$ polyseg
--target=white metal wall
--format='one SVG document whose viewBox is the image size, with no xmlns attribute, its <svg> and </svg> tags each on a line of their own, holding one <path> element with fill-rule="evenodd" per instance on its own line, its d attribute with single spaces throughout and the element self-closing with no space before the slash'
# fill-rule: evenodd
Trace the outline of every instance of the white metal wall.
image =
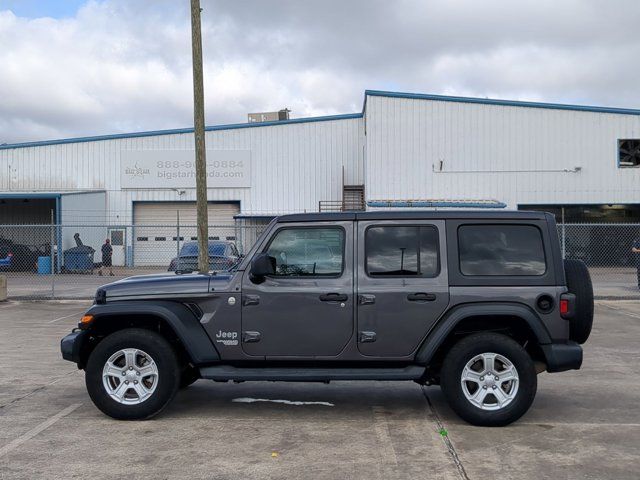
<svg viewBox="0 0 640 480">
<path fill-rule="evenodd" d="M 212 131 L 206 133 L 207 149 L 238 149 L 251 151 L 252 188 L 225 188 L 209 189 L 208 198 L 213 201 L 240 201 L 242 213 L 248 214 L 317 211 L 319 200 L 337 200 L 341 198 L 343 167 L 346 183 L 363 184 L 363 131 L 361 117 L 324 121 L 317 121 Z M 23 191 L 105 190 L 107 195 L 109 222 L 123 224 L 132 222 L 132 203 L 138 201 L 195 201 L 195 190 L 189 188 L 182 196 L 173 190 L 120 190 L 120 155 L 123 150 L 193 149 L 193 134 L 189 133 L 71 143 L 0 150 L 0 191 Z"/>
<path fill-rule="evenodd" d="M 210 131 L 206 133 L 208 149 L 251 150 L 252 188 L 211 188 L 207 196 L 213 201 L 239 201 L 242 214 L 273 214 L 297 211 L 317 211 L 319 200 L 340 200 L 343 172 L 346 184 L 365 184 L 366 199 L 498 199 L 515 208 L 519 204 L 640 203 L 640 169 L 617 168 L 617 140 L 621 138 L 640 138 L 640 116 L 631 115 L 465 103 L 418 99 L 394 98 L 368 95 L 365 117 Z M 132 204 L 141 201 L 195 201 L 195 190 L 187 189 L 183 195 L 171 189 L 120 190 L 120 154 L 126 150 L 193 150 L 193 134 L 160 135 L 0 150 L 0 189 L 7 192 L 28 191 L 106 190 L 107 198 L 107 222 L 126 225 L 132 221 Z M 579 173 L 561 172 L 575 167 L 582 167 Z"/>
<path fill-rule="evenodd" d="M 640 138 L 640 116 L 629 115 L 427 100 L 368 96 L 366 100 L 366 199 L 497 199 L 505 202 L 512 208 L 522 204 L 601 203 L 640 203 L 640 169 L 617 168 L 617 140 L 623 138 Z M 558 172 L 554 170 L 572 169 L 577 166 L 583 169 L 578 173 Z M 443 164 L 442 172 L 433 172 L 434 165 L 437 171 L 441 160 Z"/>
</svg>

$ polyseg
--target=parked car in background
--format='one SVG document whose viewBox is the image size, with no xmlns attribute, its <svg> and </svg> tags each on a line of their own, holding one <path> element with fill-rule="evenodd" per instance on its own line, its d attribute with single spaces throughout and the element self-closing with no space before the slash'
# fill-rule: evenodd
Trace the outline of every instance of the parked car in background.
<svg viewBox="0 0 640 480">
<path fill-rule="evenodd" d="M 0 271 L 37 271 L 38 257 L 44 254 L 36 247 L 6 242 L 0 243 Z"/>
<path fill-rule="evenodd" d="M 235 244 L 230 241 L 208 241 L 209 266 L 211 270 L 227 270 L 234 266 L 240 258 L 240 255 Z M 185 242 L 179 252 L 179 256 L 172 259 L 169 266 L 168 271 L 187 272 L 197 271 L 198 267 L 198 242 Z"/>
</svg>

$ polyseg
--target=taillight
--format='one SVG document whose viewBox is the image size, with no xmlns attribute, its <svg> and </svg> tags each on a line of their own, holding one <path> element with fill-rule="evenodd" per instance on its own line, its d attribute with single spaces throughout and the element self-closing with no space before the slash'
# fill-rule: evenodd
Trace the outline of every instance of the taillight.
<svg viewBox="0 0 640 480">
<path fill-rule="evenodd" d="M 568 319 L 573 317 L 575 310 L 575 300 L 576 298 L 574 294 L 566 293 L 561 295 L 559 303 L 559 312 L 562 318 Z"/>
</svg>

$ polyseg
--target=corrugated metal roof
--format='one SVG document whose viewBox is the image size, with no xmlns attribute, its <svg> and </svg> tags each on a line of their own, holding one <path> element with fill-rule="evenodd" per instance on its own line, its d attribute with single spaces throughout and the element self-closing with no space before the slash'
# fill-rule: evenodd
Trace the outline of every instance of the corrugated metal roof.
<svg viewBox="0 0 640 480">
<path fill-rule="evenodd" d="M 491 105 L 578 111 L 630 115 L 640 115 L 640 109 L 633 109 L 610 107 L 520 101 L 470 97 L 448 96 L 442 95 L 372 90 L 365 90 L 363 111 L 359 113 L 302 118 L 270 122 L 217 125 L 205 127 L 205 131 L 211 131 L 278 126 L 301 123 L 331 121 L 357 118 L 361 118 L 366 110 L 366 97 L 373 96 L 413 99 Z M 164 135 L 192 133 L 194 128 L 183 128 L 179 129 L 172 129 L 103 135 L 7 144 L 0 145 L 0 150 L 72 143 L 89 142 L 106 140 Z"/>
<path fill-rule="evenodd" d="M 77 143 L 121 139 L 166 135 L 179 134 L 186 134 L 195 132 L 193 128 L 183 128 L 181 129 L 172 129 L 114 134 L 51 140 L 18 143 L 10 144 L 0 144 L 0 150 L 32 147 L 73 143 Z M 325 116 L 300 118 L 280 121 L 262 122 L 206 126 L 204 131 L 214 131 L 277 126 L 302 123 L 322 122 L 358 118 L 362 117 L 363 113 L 346 114 Z"/>
<path fill-rule="evenodd" d="M 506 106 L 564 110 L 631 115 L 640 115 L 640 110 L 623 108 L 581 105 L 565 104 L 508 100 L 471 97 L 448 96 L 442 95 L 414 93 L 395 92 L 374 90 L 365 90 L 365 106 L 366 104 L 366 96 L 376 96 L 396 98 L 416 99 L 451 102 L 480 104 Z"/>
</svg>

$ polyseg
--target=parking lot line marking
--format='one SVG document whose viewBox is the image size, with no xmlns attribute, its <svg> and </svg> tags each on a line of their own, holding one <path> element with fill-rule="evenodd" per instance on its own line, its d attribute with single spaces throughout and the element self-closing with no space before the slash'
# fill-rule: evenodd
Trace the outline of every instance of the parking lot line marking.
<svg viewBox="0 0 640 480">
<path fill-rule="evenodd" d="M 62 418 L 68 415 L 81 406 L 79 402 L 70 406 L 46 420 L 6 445 L 0 448 L 0 457 L 5 455 L 37 435 L 54 424 Z"/>
<path fill-rule="evenodd" d="M 68 376 L 72 374 L 76 373 L 76 371 L 71 371 L 67 373 L 67 374 L 48 383 L 40 386 L 22 396 L 15 398 L 4 404 L 0 404 L 0 410 L 6 407 L 26 398 L 38 392 L 43 390 L 52 385 L 62 380 Z"/>
<path fill-rule="evenodd" d="M 307 405 L 319 405 L 332 407 L 335 405 L 329 402 L 313 401 L 294 401 L 279 399 L 266 399 L 260 398 L 242 397 L 232 399 L 232 402 L 239 403 L 246 403 L 267 402 L 283 404 L 298 406 Z"/>
<path fill-rule="evenodd" d="M 388 423 L 386 417 L 383 407 L 377 406 L 373 406 L 374 426 L 377 438 L 380 445 L 380 452 L 383 463 L 397 466 L 398 464 L 397 455 L 390 436 Z"/>
<path fill-rule="evenodd" d="M 83 312 L 84 314 L 84 309 L 83 311 L 77 312 L 61 317 L 54 319 L 45 323 L 50 324 L 57 322 L 57 321 L 65 319 L 82 314 Z"/>
<path fill-rule="evenodd" d="M 454 446 L 448 436 L 448 434 L 436 410 L 427 394 L 425 387 L 422 385 L 421 390 L 427 402 L 429 410 L 435 421 L 439 432 L 441 432 L 441 437 L 457 469 L 459 477 L 463 480 L 470 480 Z"/>
</svg>

